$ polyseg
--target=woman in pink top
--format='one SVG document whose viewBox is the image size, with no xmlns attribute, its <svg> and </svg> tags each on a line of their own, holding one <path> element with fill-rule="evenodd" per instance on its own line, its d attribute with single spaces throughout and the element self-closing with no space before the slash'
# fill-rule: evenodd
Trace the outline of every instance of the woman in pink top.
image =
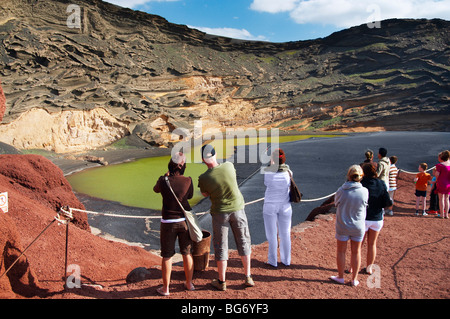
<svg viewBox="0 0 450 319">
<path fill-rule="evenodd" d="M 450 153 L 447 149 L 439 154 L 438 159 L 440 163 L 436 165 L 436 170 L 435 175 L 437 179 L 436 184 L 436 190 L 438 194 L 439 198 L 440 216 L 447 219 L 449 218 L 449 206 L 450 184 Z"/>
</svg>

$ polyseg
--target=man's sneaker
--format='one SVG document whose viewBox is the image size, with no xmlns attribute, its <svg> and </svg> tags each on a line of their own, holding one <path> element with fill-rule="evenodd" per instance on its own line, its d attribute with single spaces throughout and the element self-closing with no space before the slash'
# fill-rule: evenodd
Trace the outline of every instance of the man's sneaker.
<svg viewBox="0 0 450 319">
<path fill-rule="evenodd" d="M 427 216 L 428 214 L 424 211 L 423 210 L 422 216 Z"/>
<path fill-rule="evenodd" d="M 255 284 L 251 276 L 246 276 L 245 283 L 245 285 L 249 287 L 253 287 Z"/>
<path fill-rule="evenodd" d="M 227 290 L 226 289 L 226 282 L 224 282 L 220 283 L 218 279 L 213 279 L 211 283 L 212 286 L 218 290 L 223 291 Z"/>
</svg>

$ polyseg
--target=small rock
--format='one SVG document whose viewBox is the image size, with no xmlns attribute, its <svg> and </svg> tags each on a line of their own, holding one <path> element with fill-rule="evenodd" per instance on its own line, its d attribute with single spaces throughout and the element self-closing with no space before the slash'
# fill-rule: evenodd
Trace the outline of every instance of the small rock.
<svg viewBox="0 0 450 319">
<path fill-rule="evenodd" d="M 139 267 L 134 269 L 127 275 L 126 280 L 127 284 L 134 283 L 150 279 L 151 273 L 148 268 L 143 267 Z"/>
</svg>

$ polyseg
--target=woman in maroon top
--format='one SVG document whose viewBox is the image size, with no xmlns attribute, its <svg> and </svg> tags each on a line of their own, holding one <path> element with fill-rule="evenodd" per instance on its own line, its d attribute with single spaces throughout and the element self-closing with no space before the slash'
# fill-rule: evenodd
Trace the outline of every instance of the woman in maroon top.
<svg viewBox="0 0 450 319">
<path fill-rule="evenodd" d="M 450 193 L 450 153 L 447 149 L 438 155 L 438 159 L 440 163 L 436 165 L 435 175 L 437 179 L 436 184 L 436 192 L 438 193 L 439 199 L 440 217 L 448 219 L 449 217 L 449 209 L 450 199 L 449 201 Z"/>
<path fill-rule="evenodd" d="M 166 182 L 165 176 L 168 176 L 169 183 L 175 194 L 185 210 L 192 210 L 187 200 L 193 197 L 193 184 L 191 178 L 183 176 L 186 166 L 184 155 L 180 153 L 176 158 L 172 158 L 167 166 L 169 170 L 166 175 L 159 178 L 153 189 L 156 193 L 161 193 L 163 198 L 162 215 L 160 233 L 160 238 L 162 262 L 162 272 L 163 286 L 157 289 L 158 293 L 164 296 L 169 296 L 169 287 L 172 268 L 172 258 L 175 253 L 175 247 L 176 239 L 178 238 L 179 245 L 183 260 L 186 282 L 185 286 L 187 290 L 195 290 L 193 283 L 192 285 L 193 269 L 193 260 L 191 252 L 192 243 L 183 212 Z"/>
</svg>

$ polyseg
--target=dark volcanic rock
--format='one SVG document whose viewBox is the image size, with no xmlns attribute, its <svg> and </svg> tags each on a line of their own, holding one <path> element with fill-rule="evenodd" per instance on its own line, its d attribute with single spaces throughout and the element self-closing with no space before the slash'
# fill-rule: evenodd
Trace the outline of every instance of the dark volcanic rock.
<svg viewBox="0 0 450 319">
<path fill-rule="evenodd" d="M 402 123 L 403 116 L 433 117 L 425 126 L 411 126 L 411 128 L 444 130 L 449 128 L 449 104 L 450 55 L 449 46 L 450 22 L 442 20 L 389 20 L 381 22 L 381 28 L 371 29 L 364 25 L 337 32 L 323 39 L 283 43 L 244 41 L 209 35 L 182 25 L 175 25 L 158 16 L 123 8 L 97 0 L 49 1 L 3 0 L 1 10 L 0 40 L 3 46 L 0 50 L 0 60 L 4 66 L 0 71 L 7 100 L 3 122 L 12 122 L 25 112 L 36 107 L 44 108 L 50 112 L 72 109 L 88 110 L 101 107 L 120 120 L 128 122 L 134 128 L 138 123 L 153 121 L 161 115 L 189 123 L 198 118 L 211 120 L 214 125 L 278 125 L 300 129 L 337 129 L 367 125 L 382 126 L 388 120 L 391 129 Z M 80 28 L 70 28 L 76 20 L 67 19 L 78 11 L 67 12 L 68 5 L 79 5 Z"/>
<path fill-rule="evenodd" d="M 127 275 L 126 280 L 126 281 L 129 285 L 131 283 L 135 283 L 149 279 L 152 277 L 152 274 L 150 270 L 144 267 L 139 267 L 134 269 Z"/>
</svg>

